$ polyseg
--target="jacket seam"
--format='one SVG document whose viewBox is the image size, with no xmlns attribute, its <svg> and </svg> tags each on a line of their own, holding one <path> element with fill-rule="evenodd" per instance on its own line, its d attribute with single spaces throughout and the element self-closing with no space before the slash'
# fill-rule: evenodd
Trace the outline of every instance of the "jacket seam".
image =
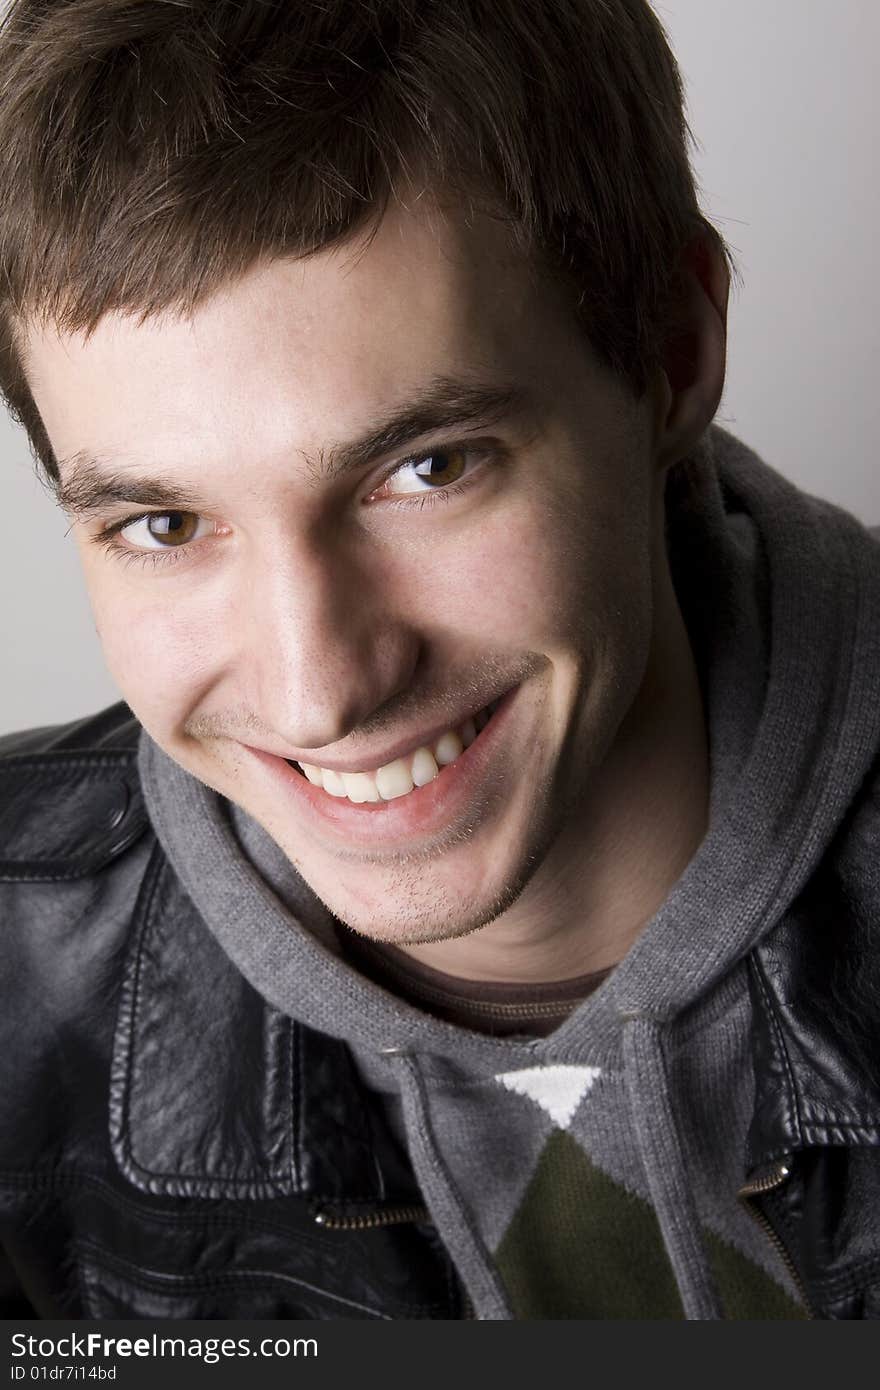
<svg viewBox="0 0 880 1390">
<path fill-rule="evenodd" d="M 61 1173 L 38 1173 L 16 1170 L 0 1170 L 0 1187 L 12 1192 L 40 1193 L 49 1188 L 76 1186 L 81 1180 L 81 1175 L 69 1175 Z"/>
<path fill-rule="evenodd" d="M 271 1186 L 273 1180 L 267 1176 L 246 1178 L 224 1173 L 217 1174 L 163 1173 L 146 1168 L 133 1156 L 129 1132 L 130 1107 L 129 1101 L 133 1088 L 134 1049 L 133 1037 L 139 1013 L 144 940 L 153 921 L 153 915 L 163 874 L 171 872 L 161 846 L 158 841 L 148 868 L 143 890 L 145 898 L 141 921 L 138 925 L 134 947 L 133 977 L 130 995 L 130 1005 L 126 1008 L 126 1000 L 120 1007 L 119 1026 L 125 1030 L 125 1060 L 123 1077 L 124 1097 L 119 1099 L 118 1148 L 129 1176 L 136 1174 L 150 1183 L 164 1185 L 170 1181 L 178 1183 L 233 1182 L 245 1187 Z"/>
<path fill-rule="evenodd" d="M 818 1140 L 822 1146 L 834 1147 L 833 1141 L 826 1136 L 829 1130 L 843 1130 L 854 1135 L 872 1136 L 866 1144 L 867 1148 L 880 1141 L 880 1128 L 875 1121 L 842 1120 L 835 1118 L 821 1120 L 809 1119 L 803 1122 L 803 1140 L 807 1143 Z M 825 1137 L 819 1138 L 820 1134 Z"/>
<path fill-rule="evenodd" d="M 96 1242 L 79 1241 L 74 1244 L 79 1259 L 93 1260 L 98 1267 L 126 1278 L 134 1286 L 149 1292 L 166 1292 L 183 1289 L 193 1292 L 203 1292 L 225 1287 L 233 1288 L 243 1283 L 259 1286 L 293 1285 L 310 1291 L 335 1303 L 358 1309 L 382 1320 L 392 1320 L 391 1315 L 377 1308 L 281 1271 L 250 1269 L 235 1271 L 218 1271 L 212 1276 L 178 1274 L 147 1270 L 118 1259 Z M 400 1315 L 404 1317 L 404 1310 L 422 1312 L 440 1312 L 441 1304 L 397 1304 Z"/>
<path fill-rule="evenodd" d="M 223 1227 L 234 1231 L 248 1228 L 276 1233 L 290 1239 L 296 1233 L 283 1223 L 248 1213 L 243 1206 L 249 1199 L 241 1198 L 241 1219 L 224 1214 L 222 1205 L 209 1198 L 167 1197 L 168 1203 L 191 1202 L 201 1204 L 193 1210 L 179 1211 L 171 1207 L 145 1208 L 143 1204 L 125 1194 L 107 1180 L 95 1174 L 60 1172 L 35 1178 L 30 1173 L 0 1173 L 0 1184 L 8 1191 L 29 1195 L 52 1196 L 63 1199 L 84 1188 L 93 1190 L 110 1205 L 138 1218 L 147 1218 L 156 1224 L 187 1228 L 194 1233 L 206 1227 Z M 298 1193 L 290 1196 L 265 1199 L 294 1201 L 306 1209 L 309 1201 Z M 310 1240 L 306 1232 L 302 1238 Z"/>
<path fill-rule="evenodd" d="M 833 1302 L 837 1299 L 850 1295 L 864 1293 L 865 1286 L 876 1282 L 880 1274 L 880 1256 L 874 1255 L 857 1262 L 845 1272 L 814 1280 L 812 1287 L 823 1302 Z"/>
<path fill-rule="evenodd" d="M 783 1033 L 772 999 L 762 963 L 756 950 L 753 955 L 756 982 L 775 1038 L 787 1085 L 789 1102 L 794 1116 L 796 1131 L 796 1147 L 803 1145 L 803 1128 L 799 1100 L 794 1081 L 794 1076 Z"/>
<path fill-rule="evenodd" d="M 120 1034 L 124 1032 L 125 1060 L 122 1081 L 122 1094 L 118 1093 L 114 1085 L 115 1077 L 111 1078 L 111 1131 L 115 1119 L 118 1127 L 118 1136 L 111 1135 L 111 1145 L 116 1151 L 117 1145 L 112 1141 L 116 1137 L 120 1156 L 124 1160 L 123 1169 L 133 1169 L 147 1177 L 152 1176 L 137 1163 L 132 1154 L 129 1133 L 129 1101 L 132 1086 L 133 1036 L 140 982 L 143 937 L 146 933 L 164 862 L 164 853 L 157 839 L 135 909 L 135 938 L 131 978 L 127 969 L 123 977 L 122 994 L 117 1022 L 117 1042 Z"/>
<path fill-rule="evenodd" d="M 139 840 L 149 826 L 146 814 L 135 814 L 128 830 L 119 838 L 108 837 L 104 845 L 99 845 L 90 855 L 66 860 L 44 860 L 34 859 L 12 860 L 0 860 L 0 882 L 22 882 L 55 883 L 76 881 L 101 872 L 107 865 L 120 856 Z"/>
<path fill-rule="evenodd" d="M 0 756 L 0 776 L 19 769 L 98 769 L 110 767 L 131 766 L 136 756 L 136 749 L 106 749 L 99 752 L 85 753 L 78 750 L 57 750 L 41 754 L 29 753 L 11 753 Z"/>
<path fill-rule="evenodd" d="M 124 1277 L 129 1285 L 143 1292 L 167 1294 L 185 1292 L 198 1294 L 225 1288 L 232 1289 L 242 1285 L 268 1288 L 292 1284 L 298 1288 L 306 1289 L 331 1301 L 369 1313 L 377 1318 L 388 1319 L 388 1315 L 370 1307 L 289 1275 L 272 1271 L 244 1270 L 233 1272 L 220 1272 L 212 1279 L 197 1276 L 175 1275 L 159 1276 L 155 1278 L 145 1277 L 133 1267 L 115 1264 L 101 1247 L 86 1246 L 81 1244 L 76 1251 L 79 1256 L 91 1261 L 90 1267 Z"/>
<path fill-rule="evenodd" d="M 299 1187 L 303 1187 L 304 1161 L 304 1119 L 302 1098 L 304 1093 L 303 1078 L 303 1034 L 300 1026 L 294 1021 L 293 1028 L 295 1034 L 294 1045 L 296 1058 L 295 1071 L 295 1092 L 291 1125 L 295 1134 L 294 1153 L 295 1170 L 300 1174 Z"/>
<path fill-rule="evenodd" d="M 54 780 L 48 775 L 60 771 L 99 771 L 108 769 L 121 770 L 131 770 L 136 754 L 134 749 L 121 749 L 105 749 L 99 753 L 64 752 L 63 748 L 53 753 L 8 753 L 0 758 L 0 777 L 10 777 L 19 771 L 45 771 L 47 781 Z"/>
<path fill-rule="evenodd" d="M 288 1030 L 288 1063 L 291 1093 L 289 1123 L 290 1167 L 291 1181 L 297 1190 L 301 1190 L 302 1185 L 297 1138 L 297 1116 L 299 1109 L 299 1081 L 296 1069 L 297 1063 L 296 1053 L 298 1028 L 296 1022 L 291 1019 Z"/>
<path fill-rule="evenodd" d="M 153 922 L 163 877 L 172 872 L 161 845 L 157 840 L 144 880 L 134 916 L 136 929 L 131 962 L 126 969 L 114 1043 L 113 1079 L 111 1083 L 111 1146 L 121 1164 L 123 1173 L 139 1187 L 138 1179 L 143 1180 L 151 1193 L 157 1189 L 181 1196 L 180 1187 L 193 1184 L 204 1197 L 206 1185 L 234 1184 L 237 1197 L 250 1197 L 256 1201 L 289 1194 L 287 1174 L 268 1171 L 247 1177 L 225 1172 L 207 1174 L 203 1173 L 158 1172 L 147 1168 L 134 1157 L 131 1146 L 129 1100 L 133 1090 L 134 1039 L 141 1001 L 142 961 L 146 937 Z M 116 1049 L 120 1034 L 124 1034 L 125 1061 L 121 1078 L 116 1070 Z"/>
<path fill-rule="evenodd" d="M 97 873 L 117 856 L 114 852 L 63 872 L 47 872 L 40 868 L 39 861 L 29 861 L 23 864 L 20 870 L 13 872 L 7 870 L 0 873 L 0 882 L 17 883 L 21 882 L 58 883 L 78 881 L 92 873 Z M 133 841 L 121 847 L 128 849 Z"/>
<path fill-rule="evenodd" d="M 182 1228 L 194 1234 L 206 1230 L 221 1228 L 236 1232 L 250 1230 L 276 1234 L 287 1240 L 298 1239 L 315 1248 L 324 1248 L 324 1241 L 311 1235 L 308 1230 L 294 1231 L 290 1226 L 266 1216 L 250 1213 L 244 1208 L 249 1199 L 239 1198 L 238 1215 L 225 1215 L 221 1204 L 212 1199 L 193 1197 L 168 1197 L 167 1202 L 190 1202 L 204 1204 L 189 1211 L 179 1211 L 171 1207 L 149 1208 L 129 1197 L 104 1178 L 88 1173 L 59 1173 L 55 1175 L 43 1175 L 39 1181 L 33 1181 L 31 1174 L 0 1173 L 0 1188 L 5 1184 L 7 1191 L 36 1196 L 64 1198 L 83 1188 L 92 1189 L 110 1205 L 140 1219 L 146 1218 L 158 1225 Z M 311 1200 L 297 1193 L 260 1200 L 277 1201 L 292 1201 L 308 1211 Z M 346 1210 L 361 1206 L 371 1211 L 375 1209 L 375 1202 L 344 1202 Z"/>
</svg>

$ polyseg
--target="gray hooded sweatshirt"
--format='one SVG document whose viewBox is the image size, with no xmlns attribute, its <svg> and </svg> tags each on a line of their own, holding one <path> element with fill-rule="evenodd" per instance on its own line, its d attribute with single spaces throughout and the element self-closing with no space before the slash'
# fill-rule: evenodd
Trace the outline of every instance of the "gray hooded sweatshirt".
<svg viewBox="0 0 880 1390">
<path fill-rule="evenodd" d="M 725 431 L 715 425 L 669 479 L 666 515 L 673 577 L 700 674 L 709 729 L 711 798 L 708 834 L 662 906 L 609 977 L 549 1037 L 489 1037 L 438 1019 L 367 979 L 344 957 L 335 920 L 259 824 L 181 769 L 143 732 L 139 762 L 151 822 L 186 892 L 232 962 L 273 1007 L 345 1042 L 409 1155 L 430 1215 L 460 1275 L 477 1318 L 753 1318 L 805 1316 L 797 1289 L 773 1246 L 738 1199 L 753 1095 L 745 956 L 781 919 L 817 868 L 880 747 L 880 546 L 849 514 L 800 492 Z"/>
</svg>

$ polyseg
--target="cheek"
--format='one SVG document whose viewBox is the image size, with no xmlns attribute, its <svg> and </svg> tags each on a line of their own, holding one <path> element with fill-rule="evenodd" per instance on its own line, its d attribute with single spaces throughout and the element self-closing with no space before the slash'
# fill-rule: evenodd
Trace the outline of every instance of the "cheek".
<svg viewBox="0 0 880 1390">
<path fill-rule="evenodd" d="M 605 633 L 615 611 L 636 605 L 639 579 L 634 566 L 622 563 L 623 548 L 600 519 L 591 517 L 581 498 L 565 508 L 557 502 L 528 500 L 503 508 L 466 530 L 450 532 L 426 548 L 417 565 L 409 565 L 406 585 L 399 575 L 396 586 L 419 595 L 419 616 L 454 635 L 471 635 L 492 645 L 545 649 L 590 641 L 594 631 Z M 628 587 L 630 601 L 621 603 Z"/>
<path fill-rule="evenodd" d="M 175 586 L 154 585 L 155 592 L 147 594 L 104 573 L 86 573 L 89 594 L 106 664 L 120 691 L 139 719 L 154 733 L 169 725 L 189 706 L 212 676 L 213 654 L 219 658 L 222 627 L 219 613 L 193 610 L 193 606 Z"/>
</svg>

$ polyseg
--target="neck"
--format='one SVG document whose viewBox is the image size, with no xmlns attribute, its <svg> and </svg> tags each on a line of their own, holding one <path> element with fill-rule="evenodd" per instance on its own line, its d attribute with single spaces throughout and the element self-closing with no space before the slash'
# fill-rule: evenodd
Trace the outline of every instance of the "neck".
<svg viewBox="0 0 880 1390">
<path fill-rule="evenodd" d="M 658 910 L 698 848 L 708 826 L 709 762 L 705 719 L 696 665 L 667 567 L 662 567 L 652 643 L 642 685 L 594 782 L 584 814 L 569 821 L 536 874 L 512 907 L 483 929 L 454 940 L 401 947 L 413 959 L 454 976 L 485 981 L 550 982 L 608 968 L 620 960 Z"/>
</svg>

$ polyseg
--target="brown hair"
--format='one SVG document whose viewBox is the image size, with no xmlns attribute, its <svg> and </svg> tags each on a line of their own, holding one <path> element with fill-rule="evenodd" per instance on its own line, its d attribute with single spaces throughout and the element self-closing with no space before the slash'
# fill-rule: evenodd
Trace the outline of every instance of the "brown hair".
<svg viewBox="0 0 880 1390">
<path fill-rule="evenodd" d="M 31 316 L 89 332 L 110 309 L 146 316 L 164 309 L 190 310 L 219 285 L 268 257 L 308 255 L 374 224 L 404 181 L 452 189 L 507 219 L 520 245 L 570 280 L 585 333 L 600 359 L 642 395 L 661 357 L 681 251 L 698 234 L 713 236 L 735 273 L 729 249 L 699 211 L 690 164 L 680 76 L 659 21 L 646 0 L 12 0 L 0 32 L 0 389 L 51 482 L 58 468 L 26 381 L 18 328 Z"/>
</svg>

